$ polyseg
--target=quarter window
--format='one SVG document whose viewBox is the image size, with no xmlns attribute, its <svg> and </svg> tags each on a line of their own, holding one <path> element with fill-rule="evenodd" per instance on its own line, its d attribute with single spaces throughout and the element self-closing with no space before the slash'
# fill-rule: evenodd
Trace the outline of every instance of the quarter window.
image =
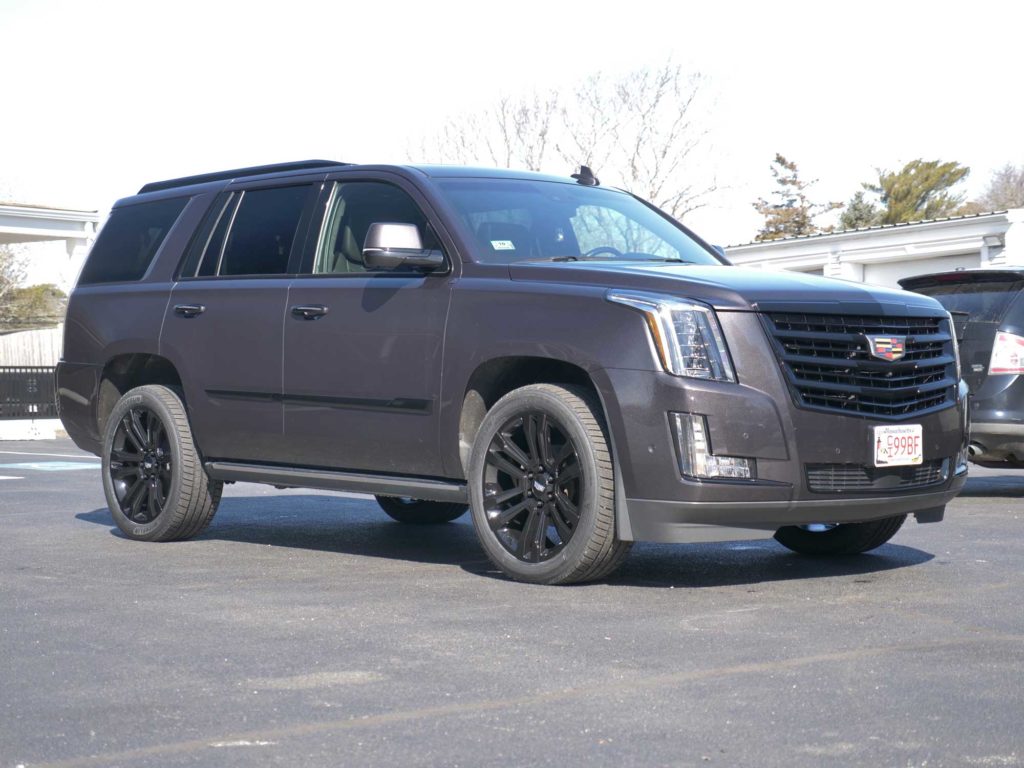
<svg viewBox="0 0 1024 768">
<path fill-rule="evenodd" d="M 165 238 L 188 202 L 188 198 L 174 198 L 126 206 L 112 212 L 96 241 L 79 278 L 79 284 L 89 284 L 140 280 L 145 274 Z"/>
</svg>

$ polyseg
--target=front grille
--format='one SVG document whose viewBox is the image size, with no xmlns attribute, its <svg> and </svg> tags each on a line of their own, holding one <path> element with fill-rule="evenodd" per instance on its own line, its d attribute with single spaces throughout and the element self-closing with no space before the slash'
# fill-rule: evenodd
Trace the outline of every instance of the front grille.
<svg viewBox="0 0 1024 768">
<path fill-rule="evenodd" d="M 955 357 L 947 319 L 940 317 L 898 317 L 787 313 L 766 313 L 763 317 L 788 383 L 799 405 L 811 409 L 880 418 L 899 419 L 943 407 L 955 401 Z M 895 336 L 905 338 L 905 355 L 897 361 L 882 360 L 870 354 L 868 336 Z"/>
<path fill-rule="evenodd" d="M 943 483 L 948 478 L 948 460 L 934 460 L 914 466 L 876 468 L 857 464 L 806 464 L 807 485 L 810 491 L 821 493 L 838 493 L 906 490 Z"/>
</svg>

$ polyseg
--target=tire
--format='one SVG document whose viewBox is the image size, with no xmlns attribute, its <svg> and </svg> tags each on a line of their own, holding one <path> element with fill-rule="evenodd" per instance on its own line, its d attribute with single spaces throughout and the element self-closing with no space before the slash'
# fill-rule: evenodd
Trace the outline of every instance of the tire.
<svg viewBox="0 0 1024 768">
<path fill-rule="evenodd" d="M 787 526 L 779 529 L 774 537 L 779 543 L 793 551 L 806 555 L 817 556 L 835 556 L 859 554 L 875 549 L 890 540 L 905 522 L 906 514 L 875 521 L 861 523 L 841 524 L 822 530 L 813 530 L 811 526 Z"/>
<path fill-rule="evenodd" d="M 195 447 L 185 408 L 179 396 L 169 388 L 158 385 L 146 385 L 131 390 L 121 397 L 110 414 L 104 434 L 102 462 L 103 485 L 109 508 L 118 527 L 129 538 L 142 541 L 168 541 L 192 538 L 202 532 L 212 519 L 220 499 L 223 483 L 207 477 Z"/>
<path fill-rule="evenodd" d="M 603 578 L 616 569 L 629 551 L 630 543 L 617 540 L 615 533 L 615 476 L 601 411 L 587 391 L 576 387 L 539 384 L 516 389 L 499 400 L 486 415 L 475 437 L 469 463 L 470 508 L 476 534 L 489 559 L 505 574 L 518 581 L 545 584 L 570 584 Z"/>
<path fill-rule="evenodd" d="M 401 523 L 429 525 L 442 524 L 453 521 L 464 515 L 468 508 L 466 504 L 450 502 L 440 502 L 420 500 L 403 497 L 378 496 L 375 497 L 379 505 L 388 516 Z"/>
</svg>

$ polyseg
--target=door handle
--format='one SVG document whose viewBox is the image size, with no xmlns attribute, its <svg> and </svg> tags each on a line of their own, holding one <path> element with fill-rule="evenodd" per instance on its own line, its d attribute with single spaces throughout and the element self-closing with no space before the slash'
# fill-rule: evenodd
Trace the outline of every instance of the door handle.
<svg viewBox="0 0 1024 768">
<path fill-rule="evenodd" d="M 174 306 L 174 312 L 182 317 L 191 318 L 203 313 L 206 309 L 204 305 L 196 304 L 180 304 Z"/>
<path fill-rule="evenodd" d="M 300 305 L 291 307 L 291 312 L 294 316 L 302 318 L 306 320 L 315 320 L 327 314 L 328 310 L 327 306 L 320 304 L 314 305 Z"/>
</svg>

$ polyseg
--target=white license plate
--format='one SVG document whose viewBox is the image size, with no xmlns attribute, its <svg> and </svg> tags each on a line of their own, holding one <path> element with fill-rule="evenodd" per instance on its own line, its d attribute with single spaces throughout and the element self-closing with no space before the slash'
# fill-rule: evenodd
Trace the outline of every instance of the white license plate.
<svg viewBox="0 0 1024 768">
<path fill-rule="evenodd" d="M 918 465 L 922 463 L 923 457 L 923 430 L 921 425 L 895 425 L 891 426 L 874 426 L 874 463 L 875 467 Z"/>
</svg>

